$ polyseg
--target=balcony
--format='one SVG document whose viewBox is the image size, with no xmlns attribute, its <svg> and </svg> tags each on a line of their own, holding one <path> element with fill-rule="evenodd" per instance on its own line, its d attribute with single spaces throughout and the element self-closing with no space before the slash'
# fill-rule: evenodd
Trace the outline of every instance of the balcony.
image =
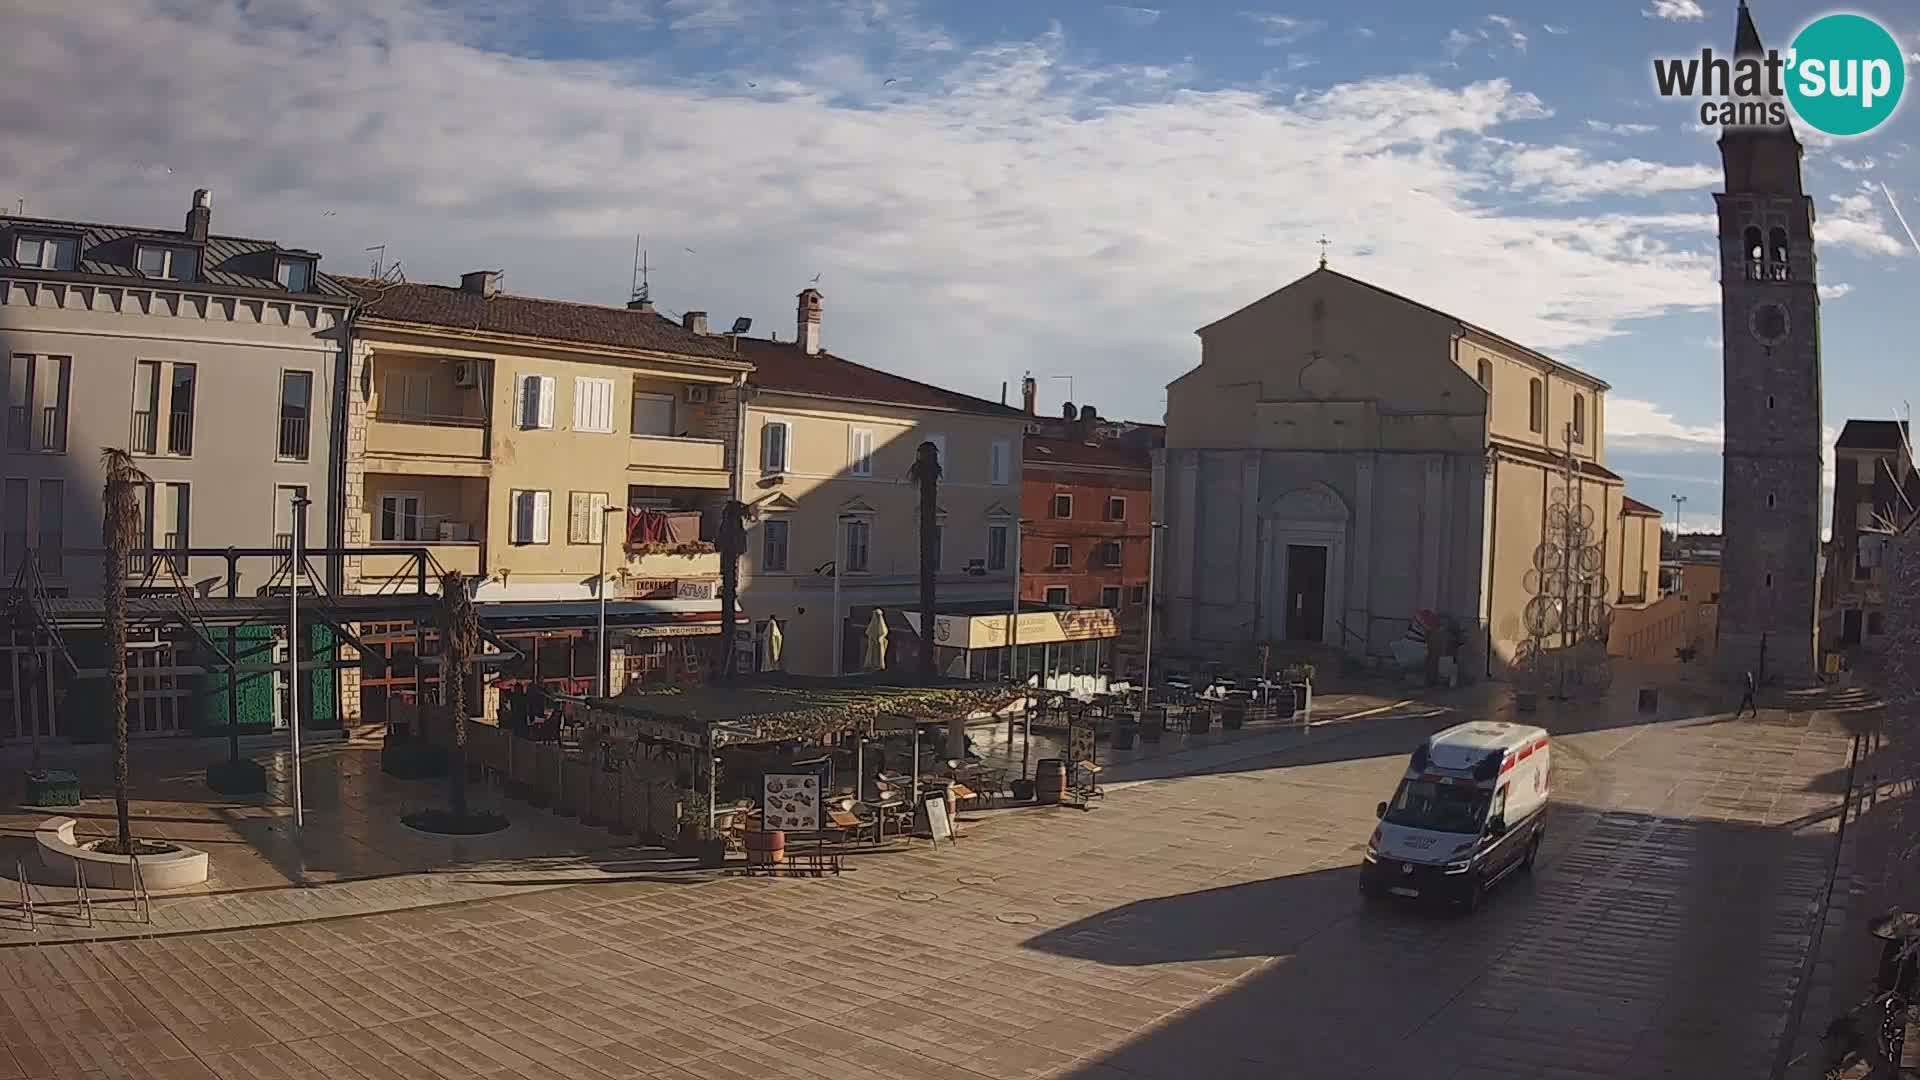
<svg viewBox="0 0 1920 1080">
<path fill-rule="evenodd" d="M 309 420 L 303 416 L 284 416 L 280 417 L 277 455 L 281 460 L 304 461 L 309 460 Z"/>
<path fill-rule="evenodd" d="M 681 553 L 661 552 L 638 553 L 629 551 L 623 563 L 630 578 L 660 581 L 669 580 L 717 578 L 720 573 L 720 557 L 716 550 Z"/>
<path fill-rule="evenodd" d="M 441 459 L 482 462 L 488 459 L 486 421 L 483 417 L 448 416 L 383 412 L 370 414 L 366 440 L 366 452 L 371 455 L 385 455 L 404 458 Z"/>
<path fill-rule="evenodd" d="M 170 414 L 167 443 L 167 452 L 172 455 L 188 455 L 192 454 L 193 438 L 193 413 L 189 411 L 175 411 Z"/>
<path fill-rule="evenodd" d="M 58 406 L 42 406 L 41 438 L 39 449 L 49 452 L 66 452 L 66 426 L 64 414 Z"/>
<path fill-rule="evenodd" d="M 150 411 L 143 410 L 133 413 L 133 430 L 131 452 L 151 455 L 157 452 L 157 436 L 156 415 Z"/>
<path fill-rule="evenodd" d="M 380 591 L 383 584 L 392 583 L 385 591 L 412 591 L 413 577 L 416 571 L 412 549 L 425 548 L 431 559 L 427 569 L 430 590 L 435 587 L 439 576 L 449 571 L 457 570 L 469 576 L 481 576 L 484 565 L 484 545 L 479 542 L 437 542 L 411 543 L 394 542 L 394 552 L 361 556 L 359 576 L 361 592 Z"/>
<path fill-rule="evenodd" d="M 725 444 L 719 440 L 635 434 L 628 439 L 628 466 L 631 471 L 630 482 L 657 486 L 724 490 L 730 487 L 730 477 L 726 464 Z"/>
</svg>

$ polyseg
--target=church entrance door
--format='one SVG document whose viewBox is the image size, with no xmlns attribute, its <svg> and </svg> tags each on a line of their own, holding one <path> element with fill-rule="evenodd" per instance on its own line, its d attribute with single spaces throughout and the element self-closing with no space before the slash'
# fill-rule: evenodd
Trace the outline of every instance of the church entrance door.
<svg viewBox="0 0 1920 1080">
<path fill-rule="evenodd" d="M 1327 588 L 1328 548 L 1320 545 L 1289 544 L 1287 548 L 1286 585 L 1287 596 L 1286 617 L 1286 640 L 1322 642 Z"/>
</svg>

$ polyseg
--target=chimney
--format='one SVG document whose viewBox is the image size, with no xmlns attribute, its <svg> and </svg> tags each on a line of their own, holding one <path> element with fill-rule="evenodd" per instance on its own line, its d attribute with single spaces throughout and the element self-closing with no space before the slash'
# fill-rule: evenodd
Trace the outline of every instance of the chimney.
<svg viewBox="0 0 1920 1080">
<path fill-rule="evenodd" d="M 500 292 L 500 283 L 502 272 L 498 270 L 481 270 L 465 273 L 461 277 L 461 291 L 478 294 L 486 298 L 492 298 Z"/>
<path fill-rule="evenodd" d="M 707 315 L 706 311 L 689 310 L 684 313 L 682 319 L 683 328 L 695 334 L 704 336 L 708 334 Z"/>
<path fill-rule="evenodd" d="M 813 287 L 799 292 L 796 317 L 796 340 L 808 355 L 818 354 L 820 350 L 820 334 L 822 293 Z"/>
<path fill-rule="evenodd" d="M 642 296 L 631 299 L 627 305 L 627 309 L 645 314 L 654 314 L 656 310 L 650 298 Z"/>
<path fill-rule="evenodd" d="M 1097 409 L 1091 405 L 1081 405 L 1079 412 L 1079 421 L 1083 424 L 1090 424 L 1098 420 L 1098 416 Z"/>
<path fill-rule="evenodd" d="M 207 240 L 210 226 L 211 210 L 211 195 L 208 189 L 197 189 L 193 194 L 192 202 L 185 223 L 185 232 L 189 239 L 203 242 Z"/>
<path fill-rule="evenodd" d="M 1023 376 L 1022 383 L 1023 407 L 1025 413 L 1030 416 L 1036 414 L 1037 385 L 1036 381 L 1029 373 Z"/>
<path fill-rule="evenodd" d="M 1075 405 L 1070 401 L 1063 403 L 1062 410 L 1062 418 L 1069 422 L 1075 421 L 1077 417 L 1077 411 Z"/>
</svg>

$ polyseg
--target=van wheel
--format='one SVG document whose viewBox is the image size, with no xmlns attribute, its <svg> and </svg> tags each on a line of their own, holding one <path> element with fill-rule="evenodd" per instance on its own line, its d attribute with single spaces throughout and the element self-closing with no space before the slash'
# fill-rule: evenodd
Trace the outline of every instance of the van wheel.
<svg viewBox="0 0 1920 1080">
<path fill-rule="evenodd" d="M 1521 872 L 1529 873 L 1533 871 L 1541 842 L 1541 838 L 1537 833 L 1530 841 L 1520 865 Z"/>
</svg>

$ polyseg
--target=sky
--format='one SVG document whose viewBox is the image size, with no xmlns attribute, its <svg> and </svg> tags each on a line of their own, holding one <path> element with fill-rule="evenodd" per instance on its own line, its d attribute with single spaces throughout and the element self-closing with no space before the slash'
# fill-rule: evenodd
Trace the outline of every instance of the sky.
<svg viewBox="0 0 1920 1080">
<path fill-rule="evenodd" d="M 818 275 L 825 302 L 822 341 L 838 354 L 992 399 L 1031 371 L 1046 403 L 1074 396 L 1112 418 L 1159 419 L 1167 383 L 1199 362 L 1195 330 L 1311 271 L 1327 238 L 1330 265 L 1500 332 L 1609 380 L 1607 456 L 1634 496 L 1671 514 L 1676 493 L 1687 530 L 1717 525 L 1722 378 L 1713 207 L 1719 156 L 1694 107 L 1654 94 L 1651 59 L 1731 47 L 1734 0 L 1213 2 L 1141 6 L 1035 0 L 109 0 L 10 0 L 0 47 L 0 198 L 33 214 L 142 225 L 175 225 L 196 186 L 214 191 L 214 229 L 323 252 L 323 269 L 365 273 L 374 244 L 411 280 L 454 283 L 462 271 L 499 268 L 511 292 L 619 304 L 629 296 L 636 236 L 642 237 L 659 306 L 791 336 L 795 294 Z M 1858 139 L 1805 138 L 1822 281 L 1825 415 L 1832 436 L 1847 417 L 1894 418 L 1917 392 L 1920 264 L 1880 185 L 1920 223 L 1920 107 L 1909 101 L 1887 126 Z M 1800 0 L 1752 0 L 1762 37 L 1780 46 L 1827 6 Z M 1920 76 L 1920 8 L 1889 0 L 1855 6 L 1893 30 Z"/>
</svg>

